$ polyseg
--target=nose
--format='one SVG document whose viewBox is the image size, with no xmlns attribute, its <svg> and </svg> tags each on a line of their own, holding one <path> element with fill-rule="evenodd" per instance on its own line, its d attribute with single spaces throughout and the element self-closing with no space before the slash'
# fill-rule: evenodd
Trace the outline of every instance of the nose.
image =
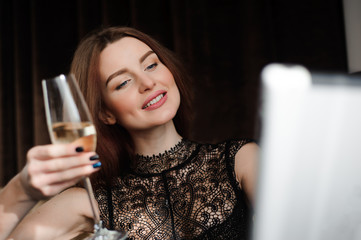
<svg viewBox="0 0 361 240">
<path fill-rule="evenodd" d="M 139 76 L 139 92 L 142 93 L 152 89 L 156 84 L 156 82 L 150 77 L 145 74 L 141 75 L 143 76 Z"/>
</svg>

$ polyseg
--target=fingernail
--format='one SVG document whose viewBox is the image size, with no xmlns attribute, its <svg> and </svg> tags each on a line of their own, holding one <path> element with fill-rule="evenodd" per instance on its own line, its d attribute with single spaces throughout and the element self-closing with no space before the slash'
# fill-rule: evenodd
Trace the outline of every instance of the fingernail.
<svg viewBox="0 0 361 240">
<path fill-rule="evenodd" d="M 101 162 L 96 162 L 98 163 L 93 164 L 93 168 L 99 168 L 101 166 Z"/>
<path fill-rule="evenodd" d="M 97 154 L 95 155 L 94 155 L 89 158 L 91 161 L 99 159 L 99 155 Z"/>
<path fill-rule="evenodd" d="M 76 152 L 83 152 L 84 151 L 83 147 L 78 147 L 74 150 L 76 150 Z"/>
</svg>

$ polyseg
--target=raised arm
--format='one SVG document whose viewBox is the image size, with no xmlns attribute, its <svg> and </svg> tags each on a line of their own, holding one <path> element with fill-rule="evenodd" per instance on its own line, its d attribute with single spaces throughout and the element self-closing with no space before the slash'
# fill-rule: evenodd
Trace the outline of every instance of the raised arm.
<svg viewBox="0 0 361 240">
<path fill-rule="evenodd" d="M 235 170 L 237 181 L 239 182 L 241 189 L 243 189 L 246 194 L 248 199 L 252 205 L 254 205 L 256 184 L 258 168 L 258 156 L 259 148 L 256 143 L 248 143 L 241 148 L 237 153 L 235 157 Z"/>
<path fill-rule="evenodd" d="M 88 196 L 85 189 L 72 187 L 68 189 L 52 198 L 24 217 L 24 218 L 17 226 L 10 235 L 8 239 L 26 239 L 43 240 L 66 239 L 72 239 L 80 235 L 85 236 L 88 232 L 88 235 L 93 232 L 93 228 L 94 222 Z M 96 207 L 98 204 L 94 203 Z"/>
<path fill-rule="evenodd" d="M 5 239 L 16 226 L 19 222 L 40 199 L 44 199 L 53 196 L 63 190 L 75 184 L 84 176 L 87 176 L 99 169 L 92 167 L 97 161 L 91 161 L 90 157 L 95 156 L 94 152 L 83 153 L 81 148 L 72 144 L 65 144 L 63 145 L 51 145 L 37 146 L 29 150 L 27 157 L 27 163 L 23 170 L 12 179 L 0 192 L 0 239 Z"/>
</svg>

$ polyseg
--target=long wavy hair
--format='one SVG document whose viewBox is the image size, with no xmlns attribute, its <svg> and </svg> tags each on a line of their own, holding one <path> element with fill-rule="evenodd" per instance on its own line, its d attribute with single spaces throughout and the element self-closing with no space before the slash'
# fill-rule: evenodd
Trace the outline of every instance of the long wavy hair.
<svg viewBox="0 0 361 240">
<path fill-rule="evenodd" d="M 104 183 L 111 184 L 113 178 L 121 175 L 127 172 L 131 168 L 136 166 L 134 144 L 127 130 L 119 124 L 107 125 L 99 118 L 99 114 L 105 106 L 100 90 L 99 59 L 99 55 L 108 45 L 117 41 L 125 37 L 132 37 L 141 41 L 147 45 L 156 53 L 160 60 L 172 73 L 180 93 L 181 102 L 178 110 L 173 120 L 176 128 L 179 134 L 186 138 L 189 138 L 189 129 L 192 116 L 191 104 L 192 102 L 192 97 L 190 85 L 190 78 L 185 69 L 181 61 L 169 50 L 148 35 L 133 28 L 125 27 L 109 27 L 94 31 L 87 35 L 79 44 L 75 52 L 71 66 L 71 71 L 75 76 L 79 84 L 81 90 L 89 107 L 97 132 L 97 146 L 96 150 L 100 157 L 102 163 L 102 167 L 100 171 L 92 175 L 92 180 L 97 184 Z"/>
</svg>

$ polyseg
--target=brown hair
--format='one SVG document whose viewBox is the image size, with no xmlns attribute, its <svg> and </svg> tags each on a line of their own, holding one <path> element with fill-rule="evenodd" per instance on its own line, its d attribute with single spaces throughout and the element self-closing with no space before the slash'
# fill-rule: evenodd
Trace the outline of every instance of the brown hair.
<svg viewBox="0 0 361 240">
<path fill-rule="evenodd" d="M 180 93 L 181 101 L 179 108 L 176 115 L 173 119 L 177 130 L 183 137 L 187 138 L 189 133 L 189 126 L 191 118 L 191 109 L 192 95 L 190 92 L 190 79 L 185 70 L 182 64 L 174 55 L 171 51 L 164 47 L 151 37 L 133 28 L 125 27 L 110 27 L 92 32 L 81 41 L 74 55 L 71 67 L 71 71 L 75 76 L 83 93 L 92 115 L 97 132 L 97 151 L 102 162 L 102 169 L 92 177 L 95 183 L 105 182 L 109 184 L 114 177 L 120 175 L 130 169 L 135 163 L 134 145 L 130 136 L 126 129 L 118 124 L 112 125 L 105 125 L 99 118 L 98 113 L 100 113 L 105 105 L 102 99 L 99 86 L 100 80 L 98 71 L 99 55 L 108 45 L 117 41 L 125 37 L 133 37 L 145 43 L 156 53 L 160 60 L 172 73 Z"/>
</svg>

